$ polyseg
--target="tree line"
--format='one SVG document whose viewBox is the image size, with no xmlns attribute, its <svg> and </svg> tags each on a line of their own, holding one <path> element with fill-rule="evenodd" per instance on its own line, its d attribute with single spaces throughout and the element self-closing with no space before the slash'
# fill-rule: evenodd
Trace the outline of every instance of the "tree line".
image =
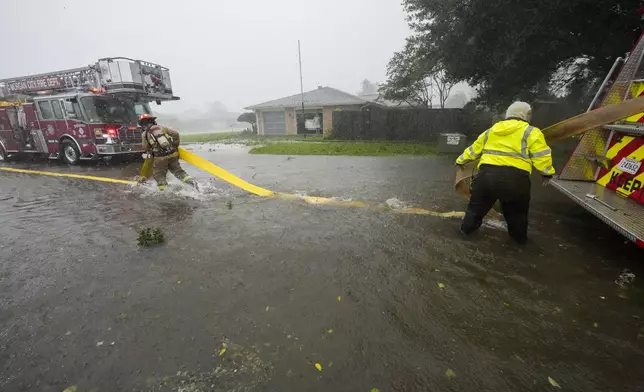
<svg viewBox="0 0 644 392">
<path fill-rule="evenodd" d="M 493 109 L 505 107 L 514 100 L 559 99 L 580 102 L 597 89 L 597 81 L 604 77 L 616 58 L 630 51 L 640 32 L 641 0 L 402 0 L 412 32 L 403 49 L 392 56 L 387 68 L 387 81 L 379 89 L 385 98 L 407 102 L 416 106 L 432 107 L 435 103 L 443 107 L 453 85 L 459 82 L 466 82 L 478 91 L 477 104 Z"/>
</svg>

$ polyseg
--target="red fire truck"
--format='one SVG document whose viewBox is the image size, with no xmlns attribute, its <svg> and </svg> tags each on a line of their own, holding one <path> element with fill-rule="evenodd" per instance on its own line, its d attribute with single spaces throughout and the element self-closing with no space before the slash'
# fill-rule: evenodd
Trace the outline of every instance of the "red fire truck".
<svg viewBox="0 0 644 392">
<path fill-rule="evenodd" d="M 24 154 L 37 154 L 53 159 L 61 159 L 69 164 L 75 164 L 82 160 L 91 160 L 122 155 L 141 154 L 141 132 L 137 127 L 137 119 L 140 114 L 151 113 L 149 103 L 180 99 L 173 94 L 168 68 L 144 61 L 120 57 L 99 59 L 96 63 L 85 67 L 22 77 L 0 80 L 0 158 L 5 160 Z"/>
<path fill-rule="evenodd" d="M 592 213 L 630 240 L 644 249 L 644 112 L 585 132 L 560 173 L 557 180 L 553 181 L 555 188 Z M 644 95 L 644 34 L 627 57 L 617 59 L 593 100 L 589 110 L 604 106 L 618 104 L 625 100 Z"/>
</svg>

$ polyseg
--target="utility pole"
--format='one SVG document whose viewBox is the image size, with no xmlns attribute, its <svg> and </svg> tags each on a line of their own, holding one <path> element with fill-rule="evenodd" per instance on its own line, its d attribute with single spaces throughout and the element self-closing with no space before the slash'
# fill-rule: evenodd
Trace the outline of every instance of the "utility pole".
<svg viewBox="0 0 644 392">
<path fill-rule="evenodd" d="M 304 131 L 305 118 L 304 115 L 304 98 L 303 85 L 302 68 L 301 53 L 301 49 L 300 40 L 298 40 L 298 53 L 299 63 L 300 79 L 301 89 L 302 113 L 301 115 L 302 131 Z"/>
</svg>

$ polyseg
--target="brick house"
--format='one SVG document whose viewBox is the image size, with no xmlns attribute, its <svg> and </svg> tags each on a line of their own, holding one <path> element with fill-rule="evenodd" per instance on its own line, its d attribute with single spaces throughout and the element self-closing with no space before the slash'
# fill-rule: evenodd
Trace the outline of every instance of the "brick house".
<svg viewBox="0 0 644 392">
<path fill-rule="evenodd" d="M 257 118 L 258 135 L 293 135 L 305 133 L 317 133 L 321 131 L 326 135 L 331 134 L 333 129 L 333 111 L 352 110 L 358 110 L 365 105 L 370 103 L 369 101 L 351 94 L 329 87 L 321 87 L 303 94 L 304 108 L 304 119 L 302 119 L 302 93 L 250 106 L 244 109 L 255 111 Z"/>
</svg>

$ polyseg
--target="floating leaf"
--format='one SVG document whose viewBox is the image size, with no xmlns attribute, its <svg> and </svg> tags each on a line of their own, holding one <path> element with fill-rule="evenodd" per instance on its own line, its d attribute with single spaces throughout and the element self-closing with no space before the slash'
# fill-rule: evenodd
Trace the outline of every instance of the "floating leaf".
<svg viewBox="0 0 644 392">
<path fill-rule="evenodd" d="M 71 386 L 65 389 L 63 392 L 75 392 L 77 391 L 77 387 L 78 386 L 75 385 Z"/>
<path fill-rule="evenodd" d="M 369 391 L 372 392 L 379 392 L 381 391 L 377 388 L 373 388 Z"/>
<path fill-rule="evenodd" d="M 439 288 L 440 289 L 444 289 L 445 287 L 445 285 L 443 283 L 439 282 L 437 284 Z"/>
<path fill-rule="evenodd" d="M 503 306 L 510 307 L 510 303 L 506 302 L 502 303 L 505 305 Z"/>
<path fill-rule="evenodd" d="M 318 371 L 322 371 L 322 365 L 319 363 L 315 363 L 315 366 Z"/>
<path fill-rule="evenodd" d="M 98 347 L 103 346 L 104 342 L 102 341 L 100 341 L 96 343 L 97 348 Z"/>
<path fill-rule="evenodd" d="M 449 378 L 452 378 L 456 376 L 455 372 L 451 369 L 448 368 L 445 373 L 445 376 Z"/>
<path fill-rule="evenodd" d="M 270 306 L 266 306 L 265 310 L 267 313 L 270 309 Z"/>
<path fill-rule="evenodd" d="M 181 284 L 181 283 L 180 279 L 177 283 L 177 284 Z"/>
<path fill-rule="evenodd" d="M 221 357 L 227 350 L 227 348 L 223 347 L 225 348 L 222 348 L 219 352 L 219 356 Z"/>
<path fill-rule="evenodd" d="M 593 325 L 593 327 L 597 328 L 599 325 L 597 322 L 594 322 Z"/>
<path fill-rule="evenodd" d="M 548 376 L 548 380 L 550 384 L 554 387 L 561 389 L 561 387 L 553 378 L 549 377 Z"/>
<path fill-rule="evenodd" d="M 335 331 L 332 329 L 328 329 L 327 332 L 329 334 L 331 334 Z"/>
<path fill-rule="evenodd" d="M 339 303 L 342 299 L 342 296 L 337 296 L 337 300 Z"/>
</svg>

